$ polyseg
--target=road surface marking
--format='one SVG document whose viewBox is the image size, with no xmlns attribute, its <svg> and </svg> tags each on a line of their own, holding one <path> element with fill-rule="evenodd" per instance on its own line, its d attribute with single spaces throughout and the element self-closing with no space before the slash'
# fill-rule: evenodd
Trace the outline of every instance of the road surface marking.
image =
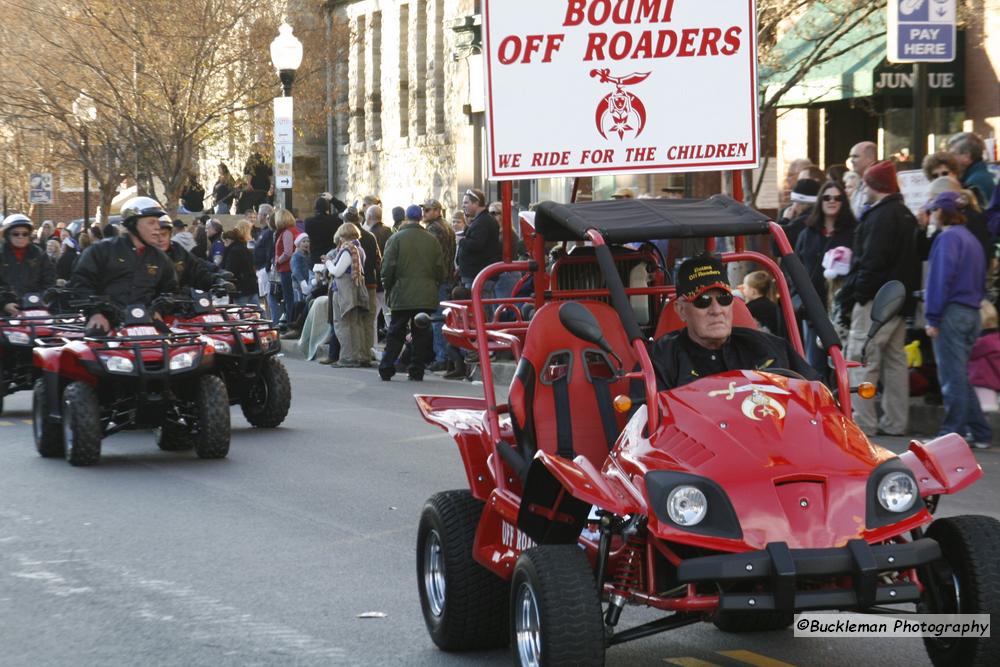
<svg viewBox="0 0 1000 667">
<path fill-rule="evenodd" d="M 676 658 L 665 658 L 664 662 L 682 667 L 721 667 L 716 663 L 708 662 L 697 658 L 689 657 L 678 657 Z"/>
<path fill-rule="evenodd" d="M 752 665 L 756 667 L 795 667 L 791 664 L 746 650 L 729 650 L 727 651 L 718 651 L 718 653 L 732 659 Z"/>
<path fill-rule="evenodd" d="M 7 421 L 0 421 L 0 426 L 11 426 L 15 425 L 11 422 Z"/>
</svg>

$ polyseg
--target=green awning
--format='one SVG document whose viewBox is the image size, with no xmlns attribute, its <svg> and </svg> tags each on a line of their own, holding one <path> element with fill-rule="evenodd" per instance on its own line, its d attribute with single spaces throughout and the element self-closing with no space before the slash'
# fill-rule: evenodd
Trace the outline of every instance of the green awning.
<svg viewBox="0 0 1000 667">
<path fill-rule="evenodd" d="M 873 92 L 873 72 L 886 58 L 886 13 L 880 10 L 873 13 L 840 37 L 830 48 L 835 53 L 856 44 L 857 46 L 827 61 L 813 67 L 791 88 L 783 95 L 778 105 L 783 107 L 796 106 L 871 96 Z M 837 2 L 815 3 L 781 39 L 774 49 L 770 63 L 760 63 L 760 86 L 769 100 L 814 53 L 814 46 L 818 37 L 826 35 L 837 25 L 851 20 L 851 10 L 842 11 L 836 8 Z"/>
</svg>

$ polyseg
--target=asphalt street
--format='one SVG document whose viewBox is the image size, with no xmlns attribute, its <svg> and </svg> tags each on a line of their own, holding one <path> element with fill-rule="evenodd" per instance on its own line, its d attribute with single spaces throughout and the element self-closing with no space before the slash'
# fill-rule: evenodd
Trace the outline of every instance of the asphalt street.
<svg viewBox="0 0 1000 667">
<path fill-rule="evenodd" d="M 425 632 L 416 588 L 414 548 L 418 518 L 425 499 L 437 491 L 464 487 L 464 475 L 457 449 L 447 435 L 420 419 L 412 398 L 414 392 L 480 395 L 481 387 L 432 377 L 420 384 L 398 379 L 383 384 L 372 369 L 335 369 L 286 358 L 293 382 L 293 409 L 282 428 L 270 431 L 251 429 L 234 408 L 232 446 L 228 460 L 200 461 L 191 453 L 159 452 L 149 432 L 118 434 L 106 440 L 101 465 L 86 470 L 38 457 L 31 442 L 29 393 L 8 397 L 0 423 L 0 666 L 96 665 L 510 665 L 507 652 L 453 655 L 438 652 Z M 795 639 L 789 631 L 751 635 L 726 635 L 706 623 L 609 649 L 608 665 L 754 666 L 867 664 L 920 666 L 930 664 L 919 639 Z M 983 513 L 998 516 L 1000 451 L 977 452 L 986 477 L 960 495 L 943 500 L 939 514 Z M 654 617 L 629 607 L 623 619 L 634 624 Z M 905 439 L 891 438 L 879 441 L 897 451 L 905 449 Z M 385 616 L 362 619 L 370 611 Z"/>
</svg>

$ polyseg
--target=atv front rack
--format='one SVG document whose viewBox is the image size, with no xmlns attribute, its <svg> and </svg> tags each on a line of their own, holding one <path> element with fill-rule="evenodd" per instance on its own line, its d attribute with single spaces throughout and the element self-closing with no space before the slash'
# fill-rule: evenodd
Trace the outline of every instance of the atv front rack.
<svg viewBox="0 0 1000 667">
<path fill-rule="evenodd" d="M 845 547 L 814 549 L 790 549 L 785 542 L 770 543 L 765 550 L 690 558 L 681 561 L 677 568 L 677 579 L 682 584 L 715 583 L 724 590 L 719 596 L 719 608 L 725 610 L 752 611 L 780 610 L 789 611 L 837 609 L 864 609 L 880 604 L 892 604 L 919 601 L 922 589 L 915 581 L 880 584 L 882 574 L 912 570 L 928 564 L 942 557 L 940 547 L 934 539 L 921 538 L 912 542 L 872 545 L 861 539 L 850 540 Z M 853 587 L 827 587 L 803 589 L 799 585 L 803 580 L 831 579 L 845 576 L 852 578 Z M 732 592 L 727 590 L 735 586 L 750 591 Z"/>
</svg>

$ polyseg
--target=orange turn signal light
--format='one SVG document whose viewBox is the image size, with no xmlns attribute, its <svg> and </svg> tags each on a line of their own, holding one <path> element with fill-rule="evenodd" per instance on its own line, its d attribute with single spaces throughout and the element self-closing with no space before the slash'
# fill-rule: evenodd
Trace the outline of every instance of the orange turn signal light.
<svg viewBox="0 0 1000 667">
<path fill-rule="evenodd" d="M 628 396 L 623 394 L 615 397 L 613 401 L 614 409 L 619 413 L 626 413 L 631 409 L 633 404 L 632 399 Z"/>
<path fill-rule="evenodd" d="M 868 382 L 862 382 L 858 387 L 858 394 L 861 398 L 866 399 L 871 399 L 875 397 L 876 393 L 876 388 L 875 384 Z"/>
</svg>

